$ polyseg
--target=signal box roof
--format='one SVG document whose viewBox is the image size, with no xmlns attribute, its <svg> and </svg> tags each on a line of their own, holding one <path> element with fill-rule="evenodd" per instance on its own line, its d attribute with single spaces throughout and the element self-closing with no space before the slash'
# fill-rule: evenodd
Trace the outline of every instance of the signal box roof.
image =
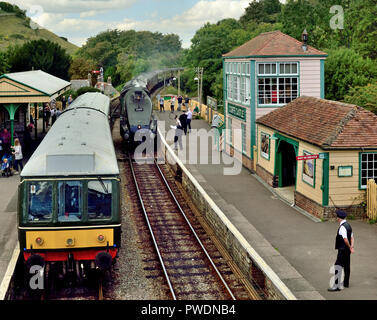
<svg viewBox="0 0 377 320">
<path fill-rule="evenodd" d="M 272 56 L 313 56 L 326 57 L 327 54 L 308 45 L 306 51 L 303 50 L 301 42 L 292 37 L 278 30 L 275 31 L 263 33 L 247 42 L 241 46 L 223 55 L 224 58 L 237 57 L 257 57 L 261 56 L 265 57 Z"/>
</svg>

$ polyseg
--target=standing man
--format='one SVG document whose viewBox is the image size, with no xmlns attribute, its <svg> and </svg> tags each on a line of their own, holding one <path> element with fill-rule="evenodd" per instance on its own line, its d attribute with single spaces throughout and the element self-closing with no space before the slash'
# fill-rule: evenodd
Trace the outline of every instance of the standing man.
<svg viewBox="0 0 377 320">
<path fill-rule="evenodd" d="M 189 128 L 189 133 L 191 133 L 191 125 L 192 115 L 193 115 L 191 110 L 188 106 L 188 110 L 186 114 L 187 116 L 187 121 L 186 119 L 188 130 Z"/>
<path fill-rule="evenodd" d="M 157 104 L 161 103 L 160 102 L 160 100 L 161 96 L 159 92 L 156 97 L 157 99 Z"/>
<path fill-rule="evenodd" d="M 350 268 L 350 257 L 353 252 L 354 254 L 354 239 L 352 229 L 349 223 L 345 219 L 347 215 L 344 211 L 340 210 L 336 211 L 337 216 L 337 220 L 340 225 L 337 232 L 335 244 L 335 248 L 338 252 L 337 259 L 335 263 L 335 273 L 336 279 L 333 286 L 327 290 L 331 292 L 342 290 L 344 287 L 349 288 Z M 342 269 L 344 269 L 344 283 L 340 283 L 342 274 Z M 336 272 L 338 268 L 338 275 Z"/>
<path fill-rule="evenodd" d="M 165 112 L 164 107 L 164 98 L 162 97 L 161 96 L 159 101 L 160 105 L 160 112 L 163 112 L 161 111 Z"/>
<path fill-rule="evenodd" d="M 178 109 L 176 110 L 181 111 L 182 104 L 183 98 L 184 97 L 180 96 L 178 98 Z"/>
<path fill-rule="evenodd" d="M 175 96 L 174 95 L 171 99 L 171 113 L 174 113 L 175 100 Z"/>
<path fill-rule="evenodd" d="M 67 102 L 65 96 L 63 96 L 62 99 L 62 109 L 63 111 L 67 108 L 66 107 Z"/>
</svg>

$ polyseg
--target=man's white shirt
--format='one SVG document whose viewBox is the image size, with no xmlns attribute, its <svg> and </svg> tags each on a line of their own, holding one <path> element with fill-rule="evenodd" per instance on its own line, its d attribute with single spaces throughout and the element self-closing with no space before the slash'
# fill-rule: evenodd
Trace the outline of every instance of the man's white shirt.
<svg viewBox="0 0 377 320">
<path fill-rule="evenodd" d="M 340 222 L 339 235 L 341 235 L 343 238 L 344 239 L 348 238 L 347 237 L 347 231 L 345 227 L 343 225 L 346 221 L 346 219 L 345 219 Z M 353 237 L 353 233 L 352 231 L 351 237 Z"/>
</svg>

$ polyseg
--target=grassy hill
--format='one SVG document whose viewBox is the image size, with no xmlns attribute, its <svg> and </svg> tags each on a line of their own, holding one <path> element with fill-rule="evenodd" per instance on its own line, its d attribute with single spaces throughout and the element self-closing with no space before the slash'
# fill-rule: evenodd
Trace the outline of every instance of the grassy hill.
<svg viewBox="0 0 377 320">
<path fill-rule="evenodd" d="M 59 44 L 63 48 L 71 55 L 78 49 L 78 47 L 53 33 L 46 29 L 35 29 L 31 28 L 28 18 L 19 17 L 14 14 L 10 13 L 6 13 L 0 10 L 0 50 L 5 50 L 10 44 L 15 45 L 16 44 L 21 45 L 26 42 L 30 40 L 37 40 L 42 39 L 51 41 Z"/>
</svg>

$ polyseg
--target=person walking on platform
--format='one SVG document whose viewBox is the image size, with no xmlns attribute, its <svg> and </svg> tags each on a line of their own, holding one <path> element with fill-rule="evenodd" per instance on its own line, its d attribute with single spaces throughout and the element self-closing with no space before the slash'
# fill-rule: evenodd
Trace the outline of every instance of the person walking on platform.
<svg viewBox="0 0 377 320">
<path fill-rule="evenodd" d="M 57 111 L 55 107 L 53 109 L 52 107 L 51 114 L 51 120 L 52 118 L 51 126 L 53 125 L 56 120 L 57 114 L 56 116 Z"/>
<path fill-rule="evenodd" d="M 14 143 L 15 143 L 12 154 L 14 155 L 14 160 L 15 158 L 14 164 L 14 168 L 16 171 L 15 175 L 16 174 L 18 174 L 23 170 L 23 166 L 22 161 L 23 157 L 21 145 L 19 139 L 15 139 Z"/>
<path fill-rule="evenodd" d="M 190 108 L 188 108 L 188 110 L 186 114 L 187 116 L 187 121 L 186 119 L 188 130 L 189 128 L 189 133 L 191 133 L 191 126 L 192 116 L 193 116 L 192 112 Z"/>
<path fill-rule="evenodd" d="M 62 109 L 63 111 L 67 108 L 66 107 L 67 102 L 65 96 L 63 96 L 62 99 Z"/>
<path fill-rule="evenodd" d="M 179 120 L 180 122 L 182 127 L 185 134 L 186 136 L 187 134 L 187 115 L 184 113 L 183 113 L 179 116 Z"/>
<path fill-rule="evenodd" d="M 51 114 L 51 110 L 49 105 L 47 104 L 46 104 L 44 109 L 45 117 L 45 124 L 47 129 L 49 126 L 49 122 Z"/>
<path fill-rule="evenodd" d="M 337 259 L 335 263 L 335 275 L 336 279 L 334 284 L 328 291 L 332 292 L 341 290 L 349 287 L 350 271 L 350 257 L 353 252 L 354 254 L 354 238 L 351 226 L 346 220 L 347 214 L 341 210 L 336 211 L 337 216 L 337 220 L 340 224 L 337 232 L 335 244 L 335 248 L 338 252 Z M 344 282 L 341 284 L 342 272 L 344 268 Z"/>
<path fill-rule="evenodd" d="M 1 135 L 0 138 L 0 158 L 2 158 L 4 152 L 3 145 L 3 140 Z"/>
<path fill-rule="evenodd" d="M 181 111 L 182 104 L 183 98 L 184 97 L 180 96 L 178 98 L 178 109 L 176 110 Z"/>
<path fill-rule="evenodd" d="M 170 126 L 176 130 L 175 132 L 174 143 L 174 148 L 177 152 L 178 148 L 178 142 L 179 144 L 180 150 L 184 149 L 183 148 L 182 143 L 182 136 L 183 128 L 181 123 L 177 115 L 175 116 L 176 126 Z"/>
<path fill-rule="evenodd" d="M 174 95 L 171 99 L 171 113 L 174 113 L 175 100 L 175 96 Z"/>
<path fill-rule="evenodd" d="M 72 95 L 70 95 L 68 99 L 68 107 L 73 101 Z"/>
<path fill-rule="evenodd" d="M 165 112 L 164 107 L 164 98 L 162 97 L 161 96 L 159 101 L 160 107 L 160 112 L 163 112 L 161 111 Z"/>
<path fill-rule="evenodd" d="M 3 154 L 10 151 L 11 141 L 11 135 L 9 131 L 5 128 L 4 128 L 2 132 L 0 134 L 0 138 L 2 138 L 3 152 Z"/>
</svg>

